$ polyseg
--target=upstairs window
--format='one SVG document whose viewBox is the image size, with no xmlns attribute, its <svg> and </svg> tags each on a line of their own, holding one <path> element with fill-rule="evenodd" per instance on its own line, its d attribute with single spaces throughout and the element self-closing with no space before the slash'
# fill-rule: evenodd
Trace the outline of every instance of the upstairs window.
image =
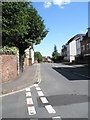
<svg viewBox="0 0 90 120">
<path fill-rule="evenodd" d="M 81 42 L 83 39 L 82 34 L 81 36 Z"/>
<path fill-rule="evenodd" d="M 87 44 L 87 51 L 89 48 L 89 44 Z"/>
<path fill-rule="evenodd" d="M 88 47 L 90 50 L 90 43 L 88 43 Z"/>
<path fill-rule="evenodd" d="M 85 51 L 85 45 L 83 45 L 82 48 L 83 51 Z"/>
</svg>

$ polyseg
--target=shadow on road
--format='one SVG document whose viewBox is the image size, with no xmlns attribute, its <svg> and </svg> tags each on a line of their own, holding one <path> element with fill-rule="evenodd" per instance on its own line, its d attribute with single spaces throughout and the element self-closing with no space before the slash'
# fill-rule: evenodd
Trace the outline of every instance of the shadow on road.
<svg viewBox="0 0 90 120">
<path fill-rule="evenodd" d="M 69 80 L 73 80 L 71 81 L 76 80 L 90 80 L 90 78 L 88 78 L 89 74 L 88 66 L 84 66 L 86 67 L 53 67 L 53 69 L 65 77 Z"/>
<path fill-rule="evenodd" d="M 82 103 L 89 102 L 90 100 L 90 98 L 89 97 L 85 95 L 80 95 L 72 94 L 68 95 L 70 94 L 67 94 L 63 95 L 59 95 L 47 96 L 47 98 L 49 102 L 49 103 L 44 104 L 47 105 L 50 103 L 52 104 L 50 105 L 57 106 L 61 106 L 73 104 Z M 43 103 L 41 102 L 40 98 L 37 98 L 38 106 L 40 107 L 44 107 Z"/>
</svg>

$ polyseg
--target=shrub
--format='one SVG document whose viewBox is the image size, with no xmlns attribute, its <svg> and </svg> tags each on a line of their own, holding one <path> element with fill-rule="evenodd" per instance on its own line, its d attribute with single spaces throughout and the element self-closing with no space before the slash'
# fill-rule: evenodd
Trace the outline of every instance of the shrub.
<svg viewBox="0 0 90 120">
<path fill-rule="evenodd" d="M 1 48 L 0 49 L 0 54 L 7 54 L 12 55 L 10 54 L 15 55 L 17 54 L 17 48 L 15 47 L 11 47 L 5 46 Z"/>
</svg>

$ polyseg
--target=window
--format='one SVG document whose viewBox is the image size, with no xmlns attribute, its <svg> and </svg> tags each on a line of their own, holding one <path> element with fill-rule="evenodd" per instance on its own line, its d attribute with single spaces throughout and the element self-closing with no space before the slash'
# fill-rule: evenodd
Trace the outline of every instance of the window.
<svg viewBox="0 0 90 120">
<path fill-rule="evenodd" d="M 87 51 L 89 47 L 89 44 L 87 44 Z"/>
<path fill-rule="evenodd" d="M 88 49 L 90 49 L 90 43 L 88 43 Z"/>
<path fill-rule="evenodd" d="M 81 34 L 81 42 L 83 38 Z"/>
<path fill-rule="evenodd" d="M 85 49 L 85 45 L 83 45 L 82 48 L 83 52 Z"/>
</svg>

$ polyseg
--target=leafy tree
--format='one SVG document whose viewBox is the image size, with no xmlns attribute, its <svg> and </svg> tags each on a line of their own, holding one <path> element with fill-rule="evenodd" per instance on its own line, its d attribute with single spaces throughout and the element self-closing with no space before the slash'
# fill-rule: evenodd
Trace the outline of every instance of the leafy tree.
<svg viewBox="0 0 90 120">
<path fill-rule="evenodd" d="M 43 40 L 46 35 L 47 35 L 48 31 L 46 28 L 45 24 L 44 26 L 44 21 L 43 21 L 41 16 L 40 16 L 36 10 L 32 5 L 31 3 L 27 2 L 3 2 L 2 5 L 2 44 L 3 46 L 7 46 L 11 47 L 14 46 L 18 48 L 19 50 L 20 69 L 23 69 L 23 65 L 24 53 L 25 49 L 27 49 L 30 45 L 34 44 L 32 43 L 38 44 Z"/>
<path fill-rule="evenodd" d="M 52 54 L 52 58 L 54 62 L 58 62 L 57 61 L 59 58 L 60 54 L 58 53 L 56 45 L 54 46 L 54 50 Z"/>
<path fill-rule="evenodd" d="M 24 54 L 24 50 L 30 46 L 31 44 L 36 43 L 34 44 L 39 44 L 47 34 L 48 33 L 48 29 L 47 31 L 46 28 L 44 24 L 44 22 L 41 17 L 36 10 L 31 4 L 32 3 L 26 2 L 7 2 L 5 3 L 6 2 L 2 3 L 2 43 L 4 47 L 5 45 L 12 46 L 17 46 L 15 47 L 19 48 L 19 52 L 22 56 Z"/>
<path fill-rule="evenodd" d="M 42 62 L 42 56 L 40 52 L 34 52 L 34 59 L 38 61 L 38 62 Z"/>
<path fill-rule="evenodd" d="M 34 9 L 32 5 L 30 5 L 30 8 L 28 10 L 27 25 L 28 23 L 28 33 L 26 37 L 28 39 L 33 42 L 33 43 L 38 44 L 41 42 L 41 39 L 42 41 L 47 34 L 48 32 L 48 29 L 47 31 L 44 24 L 44 20 L 42 20 L 42 18 L 38 13 L 35 8 Z"/>
<path fill-rule="evenodd" d="M 19 48 L 20 52 L 19 50 L 20 54 L 23 54 L 24 52 L 24 45 L 25 43 L 26 45 L 25 40 L 24 38 L 25 34 L 27 34 L 27 31 L 26 27 L 27 29 L 26 20 L 26 13 L 25 15 L 26 11 L 23 9 L 29 4 L 25 3 L 10 2 L 8 3 L 7 1 L 6 3 L 2 3 L 2 45 L 5 46 L 5 45 L 12 46 L 17 46 L 15 47 Z"/>
</svg>

